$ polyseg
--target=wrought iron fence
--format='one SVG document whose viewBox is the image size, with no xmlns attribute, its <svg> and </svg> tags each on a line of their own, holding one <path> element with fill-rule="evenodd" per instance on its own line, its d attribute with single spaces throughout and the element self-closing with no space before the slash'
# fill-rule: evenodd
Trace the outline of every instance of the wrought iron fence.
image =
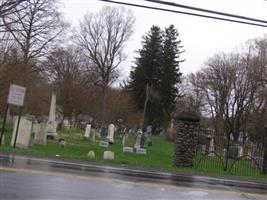
<svg viewBox="0 0 267 200">
<path fill-rule="evenodd" d="M 238 141 L 234 141 L 232 137 L 228 138 L 225 135 L 221 136 L 214 135 L 214 131 L 202 129 L 199 133 L 198 140 L 198 145 L 196 150 L 194 167 L 201 171 L 206 172 L 223 172 L 226 174 L 235 174 L 241 176 L 262 176 L 267 179 L 267 176 L 262 174 L 266 174 L 266 144 L 264 144 L 264 138 L 259 138 L 255 141 L 250 141 L 248 137 L 244 137 L 244 135 L 240 134 L 240 138 Z"/>
</svg>

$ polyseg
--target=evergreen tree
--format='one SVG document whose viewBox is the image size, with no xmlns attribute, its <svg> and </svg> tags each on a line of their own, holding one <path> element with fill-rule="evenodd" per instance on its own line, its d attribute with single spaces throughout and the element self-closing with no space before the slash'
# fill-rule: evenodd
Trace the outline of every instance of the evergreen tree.
<svg viewBox="0 0 267 200">
<path fill-rule="evenodd" d="M 165 30 L 165 34 L 158 26 L 153 26 L 147 34 L 143 38 L 142 45 L 142 49 L 138 51 L 140 56 L 135 61 L 136 66 L 132 68 L 130 76 L 129 88 L 132 90 L 139 109 L 143 111 L 145 104 L 146 94 L 150 95 L 147 102 L 146 115 L 148 122 L 154 124 L 160 124 L 167 118 L 173 109 L 175 97 L 177 96 L 178 91 L 176 86 L 180 81 L 181 74 L 179 71 L 179 54 L 181 53 L 180 48 L 181 41 L 177 39 L 178 37 L 178 32 L 172 24 L 170 27 Z"/>
<path fill-rule="evenodd" d="M 181 45 L 181 40 L 177 40 L 179 35 L 178 30 L 173 26 L 175 25 L 170 25 L 169 27 L 165 29 L 163 49 L 163 60 L 161 68 L 161 82 L 160 87 L 161 105 L 162 111 L 164 114 L 164 119 L 168 118 L 170 114 L 173 110 L 175 106 L 175 99 L 177 96 L 179 91 L 178 90 L 177 84 L 182 82 L 180 78 L 182 74 L 180 72 L 179 66 L 181 61 L 180 58 L 180 54 L 184 52 L 180 50 L 184 47 L 182 46 Z"/>
</svg>

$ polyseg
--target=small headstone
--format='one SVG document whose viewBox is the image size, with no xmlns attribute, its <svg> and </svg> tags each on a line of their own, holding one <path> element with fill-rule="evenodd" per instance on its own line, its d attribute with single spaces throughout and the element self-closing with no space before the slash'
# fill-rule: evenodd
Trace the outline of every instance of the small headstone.
<svg viewBox="0 0 267 200">
<path fill-rule="evenodd" d="M 70 130 L 71 125 L 68 119 L 64 119 L 62 123 L 62 128 L 66 130 Z"/>
<path fill-rule="evenodd" d="M 140 128 L 137 133 L 138 135 L 137 134 L 136 139 L 134 147 L 136 148 L 140 148 L 141 147 L 141 143 L 142 131 Z"/>
<path fill-rule="evenodd" d="M 95 157 L 95 152 L 92 150 L 88 152 L 87 157 L 91 159 L 94 159 Z"/>
<path fill-rule="evenodd" d="M 91 141 L 94 142 L 95 142 L 95 137 L 96 135 L 94 131 L 92 131 L 91 134 Z"/>
<path fill-rule="evenodd" d="M 211 138 L 209 148 L 209 152 L 208 156 L 213 157 L 215 156 L 214 150 L 215 152 L 214 145 L 214 140 L 215 139 Z"/>
<path fill-rule="evenodd" d="M 243 147 L 240 145 L 238 149 L 238 157 L 242 157 L 244 154 Z"/>
<path fill-rule="evenodd" d="M 115 155 L 114 152 L 110 151 L 104 151 L 103 159 L 115 160 L 114 159 Z"/>
<path fill-rule="evenodd" d="M 84 138 L 87 139 L 90 137 L 91 125 L 92 124 L 87 124 L 86 127 L 85 131 Z"/>
<path fill-rule="evenodd" d="M 127 134 L 124 134 L 122 137 L 122 146 L 124 147 L 127 137 Z"/>
<path fill-rule="evenodd" d="M 46 123 L 43 122 L 39 124 L 37 125 L 39 126 L 35 125 L 36 127 L 36 131 L 34 135 L 34 144 L 37 144 L 46 145 Z"/>
<path fill-rule="evenodd" d="M 114 143 L 114 139 L 115 125 L 114 124 L 110 124 L 108 127 L 108 133 L 107 138 L 110 144 L 113 144 Z"/>
<path fill-rule="evenodd" d="M 136 151 L 135 149 L 136 154 L 141 154 L 146 155 L 147 154 L 147 150 L 143 148 L 136 148 Z"/>
<path fill-rule="evenodd" d="M 200 146 L 201 154 L 205 155 L 206 153 L 206 145 L 202 145 Z"/>
<path fill-rule="evenodd" d="M 134 151 L 135 150 L 131 147 L 123 147 L 123 152 L 126 153 L 133 153 Z"/>
<path fill-rule="evenodd" d="M 16 143 L 16 147 L 18 147 L 27 148 L 29 145 L 31 136 L 32 122 L 27 119 L 26 117 L 22 116 L 20 120 L 20 121 L 17 138 Z M 15 145 L 14 144 L 17 127 L 18 119 L 18 117 L 17 116 L 13 130 L 12 138 L 11 142 L 11 146 Z"/>
<path fill-rule="evenodd" d="M 64 148 L 66 144 L 65 139 L 61 138 L 57 141 L 59 142 L 59 146 L 63 148 Z"/>
<path fill-rule="evenodd" d="M 109 146 L 109 142 L 104 141 L 100 141 L 99 144 L 100 147 L 105 147 L 105 148 Z"/>
</svg>

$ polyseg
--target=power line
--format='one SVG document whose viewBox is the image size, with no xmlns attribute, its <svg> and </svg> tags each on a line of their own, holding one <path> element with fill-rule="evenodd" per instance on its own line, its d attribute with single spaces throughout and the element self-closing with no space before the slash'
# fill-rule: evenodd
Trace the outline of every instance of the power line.
<svg viewBox="0 0 267 200">
<path fill-rule="evenodd" d="M 248 17 L 244 16 L 238 15 L 222 12 L 210 10 L 196 7 L 189 6 L 181 4 L 170 2 L 168 2 L 160 0 L 143 0 L 146 1 L 161 4 L 171 6 L 183 8 L 193 10 L 199 11 L 203 12 L 208 13 L 219 15 L 235 18 L 246 20 L 257 22 L 263 23 L 267 23 L 267 21 L 253 18 Z"/>
<path fill-rule="evenodd" d="M 97 0 L 100 1 L 116 4 L 130 6 L 143 8 L 157 10 L 169 12 L 183 14 L 193 16 L 206 18 L 218 20 L 231 22 L 243 24 L 256 26 L 263 27 L 267 27 L 267 23 L 266 25 L 264 24 L 255 23 L 243 21 L 232 19 L 218 17 L 207 15 L 193 13 L 181 11 L 169 9 L 155 7 L 142 5 L 138 4 L 134 4 L 130 3 L 122 2 L 111 0 Z"/>
</svg>

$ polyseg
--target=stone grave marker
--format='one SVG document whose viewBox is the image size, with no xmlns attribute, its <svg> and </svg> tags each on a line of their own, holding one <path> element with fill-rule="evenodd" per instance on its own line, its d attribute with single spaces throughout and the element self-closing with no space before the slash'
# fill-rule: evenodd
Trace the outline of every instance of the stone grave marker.
<svg viewBox="0 0 267 200">
<path fill-rule="evenodd" d="M 214 145 L 214 140 L 215 139 L 211 138 L 209 146 L 209 152 L 208 156 L 213 157 L 215 156 L 214 150 L 215 152 Z"/>
<path fill-rule="evenodd" d="M 99 144 L 100 147 L 105 147 L 105 148 L 109 147 L 109 142 L 104 141 L 100 141 Z"/>
<path fill-rule="evenodd" d="M 143 148 L 136 148 L 135 150 L 136 154 L 141 154 L 146 155 L 147 154 L 147 150 Z"/>
<path fill-rule="evenodd" d="M 123 147 L 123 152 L 126 153 L 133 153 L 134 151 L 133 147 Z"/>
<path fill-rule="evenodd" d="M 137 134 L 136 139 L 134 147 L 136 148 L 140 148 L 141 147 L 141 143 L 142 133 L 141 129 L 138 130 L 138 136 Z"/>
<path fill-rule="evenodd" d="M 108 133 L 107 138 L 110 144 L 113 144 L 114 143 L 114 139 L 115 125 L 114 124 L 110 124 L 108 127 Z"/>
<path fill-rule="evenodd" d="M 95 152 L 92 150 L 88 152 L 87 157 L 91 159 L 94 159 L 95 157 Z"/>
<path fill-rule="evenodd" d="M 64 119 L 62 123 L 62 128 L 66 130 L 70 130 L 71 126 L 71 125 L 68 119 Z"/>
<path fill-rule="evenodd" d="M 115 156 L 114 152 L 110 151 L 104 151 L 103 158 L 104 159 L 114 160 Z"/>
<path fill-rule="evenodd" d="M 42 122 L 43 123 L 38 124 L 38 127 L 36 124 L 36 131 L 34 135 L 34 144 L 46 145 L 46 123 Z"/>
<path fill-rule="evenodd" d="M 85 139 L 89 139 L 90 135 L 91 128 L 91 124 L 87 124 L 86 127 L 84 137 Z"/>
<path fill-rule="evenodd" d="M 16 144 L 16 147 L 27 148 L 29 145 L 31 136 L 32 122 L 27 119 L 26 117 L 22 116 L 21 117 L 18 132 Z M 18 119 L 18 117 L 17 116 L 13 130 L 12 138 L 11 142 L 11 146 L 15 145 L 14 144 L 17 127 Z"/>
</svg>

